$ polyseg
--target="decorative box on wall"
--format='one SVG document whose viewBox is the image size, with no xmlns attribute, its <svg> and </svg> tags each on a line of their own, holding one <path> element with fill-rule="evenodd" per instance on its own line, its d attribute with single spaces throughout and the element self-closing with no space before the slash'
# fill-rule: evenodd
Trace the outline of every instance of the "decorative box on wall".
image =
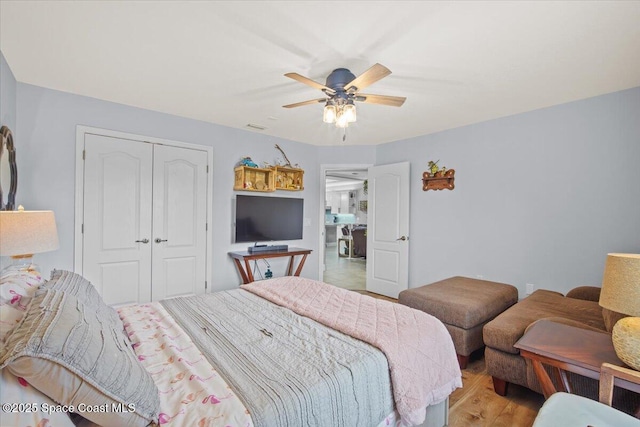
<svg viewBox="0 0 640 427">
<path fill-rule="evenodd" d="M 304 189 L 304 170 L 297 168 L 278 166 L 274 166 L 275 174 L 275 186 L 276 190 L 300 191 Z"/>
<path fill-rule="evenodd" d="M 276 160 L 277 166 L 272 166 L 265 162 L 262 169 L 248 156 L 242 158 L 235 168 L 235 173 L 234 190 L 239 191 L 248 191 L 271 192 L 276 190 L 297 191 L 302 191 L 304 188 L 304 170 L 298 167 L 298 165 L 293 166 L 282 149 L 277 143 L 274 147 L 280 151 L 286 163 L 280 167 L 281 160 Z"/>
<path fill-rule="evenodd" d="M 453 190 L 455 186 L 454 184 L 455 176 L 455 169 L 450 169 L 445 172 L 439 171 L 433 174 L 429 172 L 424 172 L 422 180 L 423 180 L 423 191 L 432 190 L 441 190 L 446 189 Z"/>
<path fill-rule="evenodd" d="M 247 166 L 239 166 L 234 169 L 235 173 L 234 190 L 239 191 L 247 191 L 270 192 L 275 191 L 275 170 L 272 168 L 259 168 Z"/>
</svg>

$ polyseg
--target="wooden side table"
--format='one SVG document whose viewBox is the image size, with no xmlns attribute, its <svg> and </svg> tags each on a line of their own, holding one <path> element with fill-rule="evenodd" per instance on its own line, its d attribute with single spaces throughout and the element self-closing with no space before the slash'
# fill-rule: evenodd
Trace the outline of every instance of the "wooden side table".
<svg viewBox="0 0 640 427">
<path fill-rule="evenodd" d="M 602 363 L 606 363 L 617 366 L 626 366 L 617 357 L 609 334 L 580 328 L 545 320 L 541 320 L 534 324 L 514 346 L 520 350 L 522 356 L 530 360 L 537 377 L 542 387 L 545 399 L 557 391 L 543 364 L 553 367 L 553 372 L 564 391 L 571 393 L 571 389 L 566 372 L 571 372 L 594 379 L 600 380 Z M 629 381 L 623 378 L 615 378 L 614 385 L 640 394 L 640 384 Z"/>
<path fill-rule="evenodd" d="M 250 261 L 253 260 L 280 257 L 290 257 L 286 275 L 290 276 L 292 275 L 299 276 L 301 272 L 307 257 L 312 251 L 308 249 L 289 247 L 288 250 L 280 251 L 273 251 L 257 252 L 251 253 L 247 251 L 237 251 L 228 253 L 230 257 L 232 257 L 245 285 L 254 281 L 254 278 L 250 266 Z M 294 273 L 295 261 L 295 257 L 300 254 L 302 256 Z"/>
</svg>

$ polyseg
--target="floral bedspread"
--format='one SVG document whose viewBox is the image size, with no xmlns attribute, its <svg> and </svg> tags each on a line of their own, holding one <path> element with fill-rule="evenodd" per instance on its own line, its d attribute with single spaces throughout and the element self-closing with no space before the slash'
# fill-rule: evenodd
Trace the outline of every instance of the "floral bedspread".
<svg viewBox="0 0 640 427">
<path fill-rule="evenodd" d="M 160 304 L 154 303 L 123 307 L 117 310 L 140 361 L 152 376 L 159 390 L 161 412 L 159 418 L 159 425 L 211 427 L 215 426 L 236 427 L 248 427 L 253 425 L 249 412 L 225 381 L 204 357 L 189 337 Z"/>
</svg>

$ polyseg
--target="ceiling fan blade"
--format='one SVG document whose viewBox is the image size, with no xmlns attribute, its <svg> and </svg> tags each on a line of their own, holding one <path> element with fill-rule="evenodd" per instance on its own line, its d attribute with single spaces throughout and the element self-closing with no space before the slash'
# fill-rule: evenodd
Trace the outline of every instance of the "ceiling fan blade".
<svg viewBox="0 0 640 427">
<path fill-rule="evenodd" d="M 378 63 L 377 63 L 370 68 L 350 82 L 345 86 L 345 91 L 358 91 L 363 89 L 392 73 L 390 70 L 384 66 Z"/>
<path fill-rule="evenodd" d="M 286 73 L 285 76 L 317 89 L 321 90 L 330 95 L 336 94 L 334 90 L 322 84 L 308 78 L 297 73 Z"/>
<path fill-rule="evenodd" d="M 309 105 L 319 103 L 323 103 L 327 101 L 327 98 L 320 98 L 322 99 L 317 99 L 300 102 L 292 104 L 284 105 L 283 108 L 293 108 L 301 106 Z"/>
<path fill-rule="evenodd" d="M 365 94 L 359 93 L 355 95 L 355 100 L 360 102 L 374 104 L 399 107 L 402 106 L 406 99 L 406 97 L 389 96 L 381 95 Z"/>
</svg>

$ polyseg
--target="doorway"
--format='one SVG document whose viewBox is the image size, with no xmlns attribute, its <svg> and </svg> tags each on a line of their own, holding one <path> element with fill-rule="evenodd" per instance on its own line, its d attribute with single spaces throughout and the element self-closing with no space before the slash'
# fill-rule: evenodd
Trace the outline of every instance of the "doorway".
<svg viewBox="0 0 640 427">
<path fill-rule="evenodd" d="M 368 165 L 323 165 L 322 170 L 322 178 L 321 205 L 323 211 L 321 215 L 321 263 L 320 280 L 345 289 L 364 291 L 366 287 L 367 213 L 367 190 L 366 185 Z"/>
</svg>

